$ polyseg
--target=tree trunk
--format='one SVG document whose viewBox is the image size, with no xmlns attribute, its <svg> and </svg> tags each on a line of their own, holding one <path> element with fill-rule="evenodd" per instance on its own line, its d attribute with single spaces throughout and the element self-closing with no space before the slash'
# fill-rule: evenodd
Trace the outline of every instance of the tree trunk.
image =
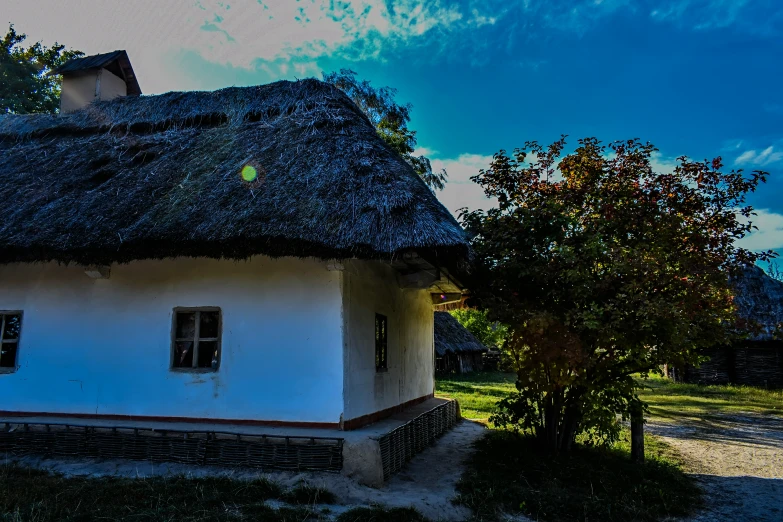
<svg viewBox="0 0 783 522">
<path fill-rule="evenodd" d="M 643 427 L 644 423 L 643 414 L 643 409 L 641 403 L 634 403 L 631 408 L 631 460 L 638 463 L 643 463 L 645 458 L 644 451 L 644 432 Z"/>
<path fill-rule="evenodd" d="M 567 407 L 564 414 L 560 436 L 559 447 L 561 451 L 567 452 L 571 450 L 576 434 L 577 427 L 580 420 L 578 411 L 572 407 Z"/>
<path fill-rule="evenodd" d="M 546 394 L 543 400 L 543 429 L 538 434 L 544 446 L 550 451 L 556 453 L 570 451 L 573 445 L 577 429 L 581 420 L 581 411 L 573 406 L 563 406 L 566 401 L 565 394 L 561 389 Z"/>
<path fill-rule="evenodd" d="M 558 437 L 559 415 L 552 396 L 546 398 L 544 426 L 545 428 L 545 443 L 548 449 L 553 452 L 558 452 Z"/>
</svg>

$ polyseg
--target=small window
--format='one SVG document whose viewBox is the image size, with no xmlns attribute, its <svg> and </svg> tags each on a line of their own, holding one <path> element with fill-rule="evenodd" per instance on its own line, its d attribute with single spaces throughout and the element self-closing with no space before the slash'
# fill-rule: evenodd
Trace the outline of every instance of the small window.
<svg viewBox="0 0 783 522">
<path fill-rule="evenodd" d="M 375 319 L 375 349 L 376 371 L 379 372 L 386 371 L 388 367 L 387 334 L 387 317 L 380 314 L 376 314 Z"/>
<path fill-rule="evenodd" d="M 179 369 L 218 370 L 220 357 L 221 317 L 221 312 L 219 308 L 183 308 L 174 310 L 172 358 L 172 368 Z"/>
<path fill-rule="evenodd" d="M 4 312 L 0 311 L 0 372 L 12 372 L 16 370 L 17 364 L 17 357 L 22 318 L 21 312 Z"/>
</svg>

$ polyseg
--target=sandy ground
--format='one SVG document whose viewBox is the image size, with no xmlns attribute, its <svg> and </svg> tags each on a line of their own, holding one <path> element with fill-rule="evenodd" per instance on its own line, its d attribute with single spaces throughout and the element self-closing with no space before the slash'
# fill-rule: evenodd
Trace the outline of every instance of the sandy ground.
<svg viewBox="0 0 783 522">
<path fill-rule="evenodd" d="M 748 414 L 737 415 L 723 415 L 697 420 L 680 420 L 677 424 L 651 421 L 646 428 L 651 432 L 662 437 L 680 451 L 688 461 L 689 466 L 700 482 L 706 494 L 706 508 L 688 522 L 783 522 L 783 418 Z"/>
<path fill-rule="evenodd" d="M 395 474 L 380 490 L 362 486 L 339 474 L 325 473 L 260 472 L 215 467 L 135 461 L 95 461 L 26 458 L 19 461 L 23 464 L 59 472 L 69 476 L 78 475 L 139 477 L 181 475 L 196 477 L 225 475 L 240 479 L 265 477 L 289 488 L 302 482 L 329 490 L 336 495 L 339 505 L 316 506 L 316 509 L 327 508 L 336 515 L 353 507 L 381 504 L 391 507 L 414 507 L 433 521 L 452 521 L 465 520 L 470 514 L 468 509 L 450 502 L 456 495 L 455 486 L 461 474 L 465 460 L 472 450 L 472 443 L 486 431 L 481 424 L 463 420 L 431 446 L 412 459 L 400 472 Z"/>
</svg>

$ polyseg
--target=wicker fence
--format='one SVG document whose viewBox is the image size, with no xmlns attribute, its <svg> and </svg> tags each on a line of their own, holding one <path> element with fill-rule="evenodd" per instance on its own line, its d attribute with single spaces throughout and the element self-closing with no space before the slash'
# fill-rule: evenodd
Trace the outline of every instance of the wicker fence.
<svg viewBox="0 0 783 522">
<path fill-rule="evenodd" d="M 254 468 L 294 470 L 341 471 L 343 438 L 295 437 L 278 437 L 220 432 L 187 432 L 183 431 L 81 426 L 66 424 L 24 424 L 6 423 L 0 433 L 0 453 L 14 456 L 75 457 L 103 459 L 130 459 L 203 465 L 208 464 Z"/>
<path fill-rule="evenodd" d="M 451 400 L 426 412 L 403 425 L 382 436 L 379 440 L 385 480 L 398 471 L 415 455 L 434 443 L 437 439 L 454 426 L 458 419 L 458 407 L 456 401 Z"/>
<path fill-rule="evenodd" d="M 783 388 L 783 343 L 776 341 L 767 342 L 748 342 L 738 345 L 717 348 L 704 352 L 710 359 L 697 368 L 687 367 L 682 371 L 673 376 L 686 382 L 706 384 L 737 384 L 771 388 Z"/>
</svg>

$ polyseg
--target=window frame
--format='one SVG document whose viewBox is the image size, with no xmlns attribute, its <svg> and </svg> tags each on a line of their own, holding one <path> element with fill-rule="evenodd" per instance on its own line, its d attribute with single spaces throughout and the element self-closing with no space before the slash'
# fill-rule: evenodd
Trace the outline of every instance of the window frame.
<svg viewBox="0 0 783 522">
<path fill-rule="evenodd" d="M 0 374 L 4 374 L 15 373 L 19 367 L 19 357 L 24 319 L 24 314 L 22 310 L 0 310 L 0 351 L 2 351 L 2 344 L 16 344 L 17 346 L 14 362 L 14 366 L 10 367 L 0 367 Z M 5 317 L 18 315 L 20 318 L 19 334 L 15 340 L 7 340 L 3 339 L 5 330 Z"/>
<path fill-rule="evenodd" d="M 374 337 L 375 345 L 375 363 L 376 373 L 388 372 L 388 316 L 379 313 L 375 313 L 375 333 Z M 383 333 L 383 339 L 379 339 L 378 328 L 380 319 L 384 323 Z M 382 348 L 382 353 L 383 357 L 380 357 L 379 352 L 379 348 Z"/>
<path fill-rule="evenodd" d="M 222 311 L 220 307 L 214 306 L 200 306 L 196 307 L 175 307 L 172 312 L 171 329 L 170 358 L 169 370 L 175 372 L 200 373 L 213 373 L 219 371 L 222 361 L 222 336 L 223 330 Z M 210 342 L 216 342 L 218 355 L 216 368 L 206 367 L 198 367 L 198 346 L 201 341 Z M 217 337 L 213 338 L 200 338 L 200 312 L 218 312 L 218 328 Z M 179 339 L 176 337 L 177 331 L 177 317 L 178 313 L 195 313 L 195 318 L 194 339 Z M 174 365 L 177 342 L 186 342 L 191 340 L 194 344 L 193 348 L 192 367 L 183 367 Z"/>
</svg>

